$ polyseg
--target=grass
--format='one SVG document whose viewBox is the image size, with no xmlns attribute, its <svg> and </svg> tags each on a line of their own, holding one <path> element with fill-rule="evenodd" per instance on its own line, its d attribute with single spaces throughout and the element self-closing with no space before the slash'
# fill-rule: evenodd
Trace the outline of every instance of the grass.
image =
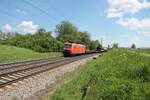
<svg viewBox="0 0 150 100">
<path fill-rule="evenodd" d="M 75 76 L 76 71 L 80 70 L 80 68 L 77 68 L 74 72 L 70 72 L 64 73 L 64 74 L 60 76 L 56 76 L 55 79 L 56 77 L 56 81 L 46 87 L 46 89 L 44 93 L 40 94 L 41 96 L 40 95 L 39 100 L 49 100 L 50 99 L 51 100 L 53 94 L 56 90 L 61 88 L 64 84 L 66 84 L 73 79 L 74 74 Z"/>
<path fill-rule="evenodd" d="M 120 49 L 116 49 L 116 50 L 109 51 L 106 55 L 88 63 L 77 72 L 73 78 L 74 79 L 60 89 L 55 92 L 52 97 L 52 100 L 150 100 L 150 57 L 149 57 L 138 55 L 127 50 Z"/>
<path fill-rule="evenodd" d="M 15 95 L 14 98 L 13 96 L 11 100 L 17 100 L 17 97 Z"/>
<path fill-rule="evenodd" d="M 142 49 L 140 50 L 136 50 L 137 52 L 150 54 L 150 49 Z"/>
<path fill-rule="evenodd" d="M 20 48 L 12 46 L 0 45 L 0 63 L 14 62 L 15 61 L 28 60 L 32 59 L 43 58 L 53 56 L 61 56 L 62 54 L 57 52 L 45 53 L 38 53 L 31 50 L 26 49 L 22 48 Z"/>
</svg>

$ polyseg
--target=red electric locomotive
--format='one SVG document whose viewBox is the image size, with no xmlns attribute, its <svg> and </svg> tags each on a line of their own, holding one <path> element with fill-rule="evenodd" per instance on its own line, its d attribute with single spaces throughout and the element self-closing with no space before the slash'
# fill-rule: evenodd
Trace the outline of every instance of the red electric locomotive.
<svg viewBox="0 0 150 100">
<path fill-rule="evenodd" d="M 64 56 L 68 56 L 78 54 L 82 54 L 86 52 L 86 46 L 80 44 L 72 43 L 67 43 L 63 44 L 65 45 L 63 49 L 63 52 Z"/>
</svg>

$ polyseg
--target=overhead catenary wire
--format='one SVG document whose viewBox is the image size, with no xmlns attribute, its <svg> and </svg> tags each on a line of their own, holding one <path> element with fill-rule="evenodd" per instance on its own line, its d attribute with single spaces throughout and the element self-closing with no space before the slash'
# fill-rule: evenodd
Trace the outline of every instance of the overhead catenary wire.
<svg viewBox="0 0 150 100">
<path fill-rule="evenodd" d="M 48 0 L 51 8 L 57 12 L 58 12 L 57 15 L 59 15 L 62 19 L 64 17 L 68 19 L 68 17 L 60 12 L 61 11 L 57 9 L 51 1 L 52 0 Z"/>
<path fill-rule="evenodd" d="M 45 15 L 51 18 L 53 22 L 58 22 L 59 20 L 58 21 L 57 16 L 55 17 L 53 16 L 49 13 L 37 5 L 32 2 L 28 0 L 21 0 L 21 2 L 25 3 L 30 6 L 36 9 L 37 10 L 38 10 Z M 7 14 L 7 12 L 3 12 L 3 14 L 8 15 L 6 16 L 14 17 L 14 18 L 23 20 L 24 17 L 24 20 L 30 20 L 28 19 L 32 18 L 30 14 L 26 15 L 28 14 L 23 14 L 23 16 L 17 16 L 13 14 L 8 12 Z M 21 8 L 17 6 L 19 5 L 12 4 L 14 3 L 7 2 L 4 0 L 5 2 L 5 6 L 7 3 L 8 7 L 16 9 L 16 10 L 19 9 L 22 10 L 22 8 L 20 9 Z M 51 0 L 50 3 L 51 4 L 50 7 L 54 10 L 56 11 L 54 12 L 59 12 L 61 12 L 57 10 L 59 9 L 56 9 L 56 7 L 52 5 Z M 63 14 L 63 15 L 61 14 L 63 13 L 56 13 L 56 15 L 60 15 L 62 20 L 64 16 L 66 20 L 68 17 L 65 17 L 67 16 Z M 1 6 L 3 6 L 2 4 Z"/>
<path fill-rule="evenodd" d="M 0 10 L 0 14 L 2 14 L 14 19 L 15 19 L 19 20 L 17 19 L 22 20 L 27 20 L 27 16 L 28 18 L 30 17 L 26 15 L 22 16 L 16 16 L 16 15 L 12 13 L 7 11 L 7 12 L 3 10 L 4 11 Z M 18 8 L 19 9 L 17 6 L 13 5 L 9 2 L 7 2 L 4 0 L 3 0 L 4 2 L 4 4 L 0 5 L 1 6 L 6 6 L 10 9 L 15 7 L 16 10 Z M 6 4 L 8 5 L 3 5 Z M 10 7 L 11 6 L 13 7 Z M 24 18 L 24 16 L 25 16 L 25 17 Z"/>
<path fill-rule="evenodd" d="M 17 9 L 21 10 L 23 9 L 21 9 L 17 6 L 9 2 L 5 2 L 5 5 L 6 3 L 9 8 L 10 8 L 11 5 L 13 9 L 14 7 L 17 11 Z M 32 18 L 31 17 L 25 14 L 22 15 L 26 17 L 28 18 Z"/>
<path fill-rule="evenodd" d="M 16 11 L 17 12 L 17 10 L 25 11 L 25 13 L 20 13 L 20 16 L 18 17 L 18 15 L 11 14 L 10 12 L 9 13 L 4 12 L 5 15 L 9 16 L 9 17 L 15 17 L 15 19 L 20 19 L 20 20 L 34 20 L 35 21 L 36 20 L 37 21 L 37 19 L 39 20 L 37 17 L 33 19 L 33 16 L 31 14 L 26 13 L 26 11 L 28 11 L 28 10 L 24 10 L 24 9 L 22 9 L 22 7 L 21 8 L 18 5 L 15 5 L 14 3 L 6 2 L 5 0 L 3 0 L 4 1 L 4 4 L 3 5 L 0 5 L 0 6 L 6 6 L 11 9 L 13 8 L 15 12 Z M 22 2 L 22 1 L 21 1 Z M 5 4 L 5 5 L 4 4 Z M 19 13 L 18 13 L 19 14 Z M 21 19 L 22 18 L 22 19 Z"/>
<path fill-rule="evenodd" d="M 57 17 L 52 16 L 52 15 L 43 9 L 39 7 L 37 7 L 39 6 L 35 4 L 28 0 L 22 0 L 20 1 L 26 3 L 26 4 L 31 6 L 32 7 L 37 9 L 35 10 L 38 10 L 42 13 L 49 17 L 54 21 L 52 22 L 58 22 L 59 20 L 58 21 Z M 57 10 L 59 9 L 55 9 L 57 8 L 51 4 L 53 3 L 50 1 L 50 5 L 51 3 L 50 7 L 57 12 L 58 12 L 60 12 L 55 14 L 58 15 L 61 17 L 62 20 L 64 16 L 66 21 L 66 19 L 69 20 L 67 18 L 69 17 L 65 17 L 67 16 L 63 14 L 59 11 Z M 9 2 L 7 2 L 4 0 L 6 2 L 4 3 L 8 5 L 9 8 L 11 5 L 12 8 L 16 8 L 16 11 L 18 9 L 23 10 L 19 8 L 18 5 L 13 4 Z M 20 17 L 26 16 L 24 18 L 28 19 L 27 20 L 33 17 L 30 16 L 32 15 L 27 14 L 29 15 L 26 14 L 22 14 L 24 15 Z"/>
<path fill-rule="evenodd" d="M 50 1 L 48 2 L 52 5 L 50 5 L 52 9 L 57 10 L 55 11 L 60 13 L 57 13 L 61 16 L 65 17 L 66 19 L 64 20 L 69 21 L 74 20 L 75 22 L 79 22 L 80 21 L 76 18 L 74 17 L 76 16 L 70 16 L 72 15 L 68 16 L 65 16 L 68 14 L 61 13 L 59 9 L 56 8 L 58 7 L 53 4 L 55 3 L 52 3 L 52 0 L 48 0 L 46 1 Z M 54 1 L 55 1 L 56 0 L 54 0 Z M 78 24 L 79 24 L 80 23 L 78 23 Z"/>
<path fill-rule="evenodd" d="M 9 17 L 22 20 L 23 19 L 12 14 L 2 11 L 0 11 L 0 14 L 3 14 L 9 16 Z"/>
<path fill-rule="evenodd" d="M 76 18 L 74 17 L 76 16 L 68 16 L 70 17 L 66 16 L 66 14 L 61 13 L 59 9 L 57 9 L 57 6 L 56 8 L 52 2 L 52 0 L 48 0 L 46 1 L 50 1 L 48 2 L 52 5 L 50 5 L 52 9 L 56 10 L 56 12 L 60 12 L 56 14 L 60 14 L 58 15 L 65 17 L 66 19 L 64 20 L 68 21 L 72 21 L 73 20 L 79 24 L 78 25 L 82 26 L 78 23 L 78 22 L 80 21 Z M 54 0 L 54 1 L 55 1 L 56 0 Z"/>
<path fill-rule="evenodd" d="M 59 20 L 57 19 L 50 14 L 46 11 L 42 9 L 34 4 L 26 0 L 21 1 L 37 9 L 44 14 L 53 19 L 54 22 L 57 22 Z"/>
</svg>

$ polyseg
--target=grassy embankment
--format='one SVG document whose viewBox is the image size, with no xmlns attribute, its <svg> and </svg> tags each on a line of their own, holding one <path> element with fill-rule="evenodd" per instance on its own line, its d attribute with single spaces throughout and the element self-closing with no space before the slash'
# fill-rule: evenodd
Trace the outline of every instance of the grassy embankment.
<svg viewBox="0 0 150 100">
<path fill-rule="evenodd" d="M 150 49 L 143 49 L 139 50 L 134 50 L 140 53 L 143 53 L 150 54 Z"/>
<path fill-rule="evenodd" d="M 16 61 L 27 60 L 33 59 L 42 58 L 53 56 L 60 56 L 63 54 L 55 52 L 47 53 L 38 53 L 31 50 L 26 49 L 22 48 L 20 48 L 12 46 L 0 45 L 0 63 L 12 62 Z"/>
<path fill-rule="evenodd" d="M 60 89 L 56 91 L 53 95 L 51 99 L 54 100 L 150 100 L 150 57 L 143 56 L 130 52 L 127 50 L 117 49 L 119 50 L 113 50 L 108 52 L 106 55 L 88 63 L 78 71 L 74 74 L 73 80 L 66 84 Z"/>
</svg>

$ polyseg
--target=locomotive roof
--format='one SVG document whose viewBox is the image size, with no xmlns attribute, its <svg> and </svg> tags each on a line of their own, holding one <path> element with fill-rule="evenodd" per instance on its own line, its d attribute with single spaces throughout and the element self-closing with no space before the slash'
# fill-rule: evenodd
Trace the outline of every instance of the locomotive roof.
<svg viewBox="0 0 150 100">
<path fill-rule="evenodd" d="M 64 44 L 72 45 L 76 45 L 85 46 L 85 45 L 73 43 L 66 43 Z"/>
</svg>

